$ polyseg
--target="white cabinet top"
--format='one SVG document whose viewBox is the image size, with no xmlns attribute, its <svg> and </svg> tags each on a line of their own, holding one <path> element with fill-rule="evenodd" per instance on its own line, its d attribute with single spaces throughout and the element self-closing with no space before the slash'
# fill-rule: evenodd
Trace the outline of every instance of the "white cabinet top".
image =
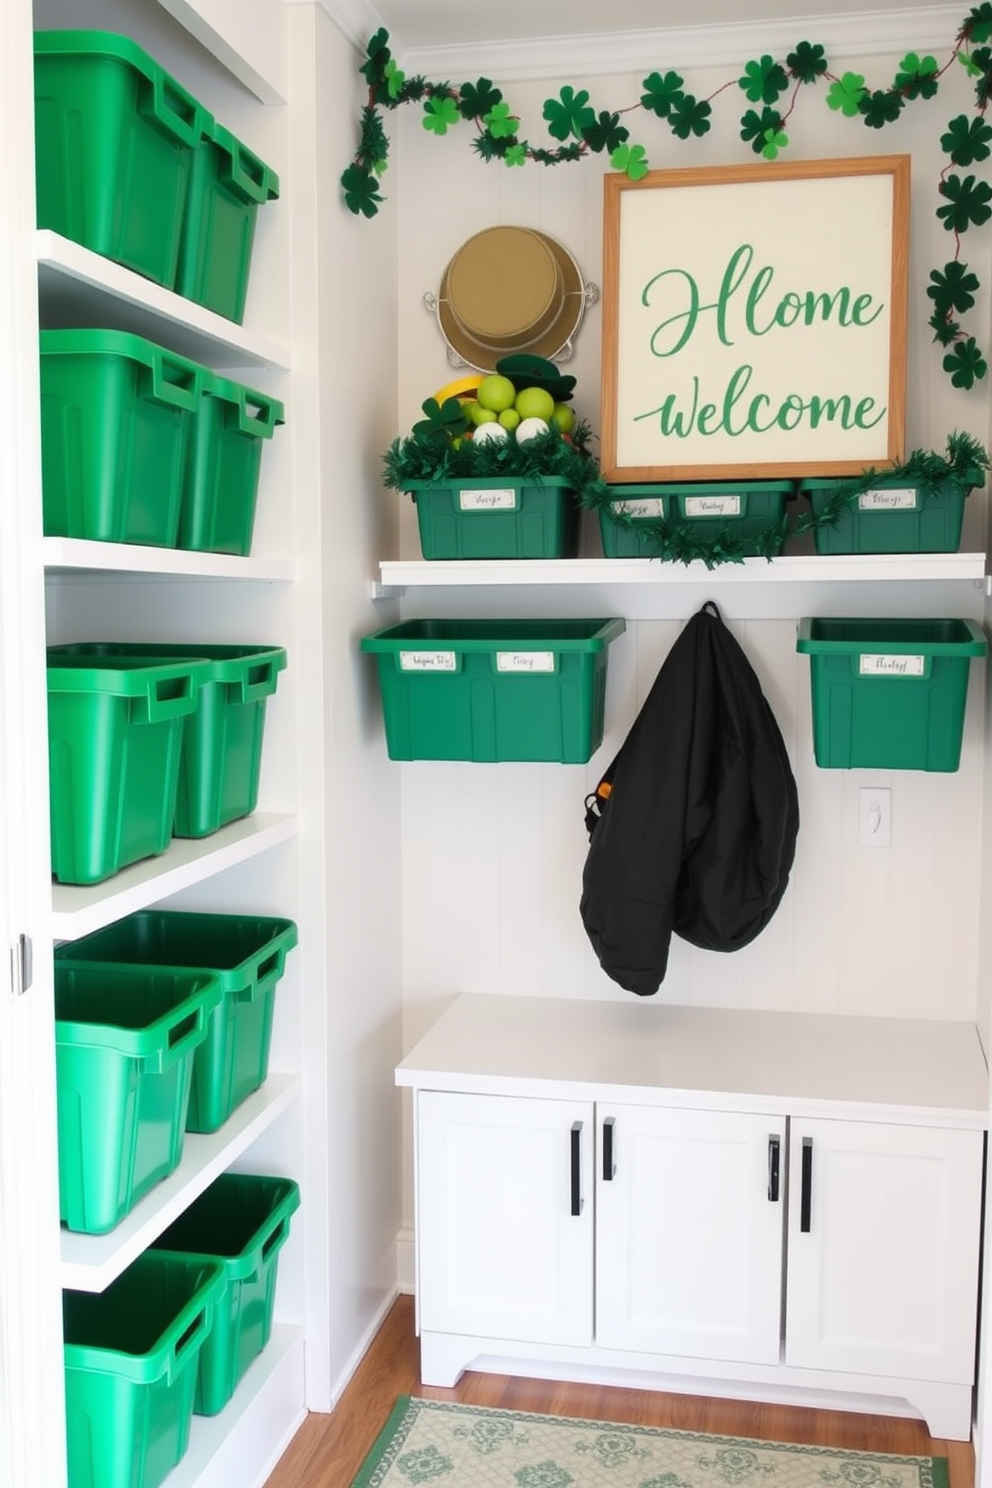
<svg viewBox="0 0 992 1488">
<path fill-rule="evenodd" d="M 657 1003 L 466 995 L 458 997 L 397 1067 L 396 1084 L 417 1088 L 511 1095 L 554 1096 L 679 1107 L 718 1108 L 984 1129 L 988 1122 L 988 1069 L 974 1024 L 673 1006 Z"/>
</svg>

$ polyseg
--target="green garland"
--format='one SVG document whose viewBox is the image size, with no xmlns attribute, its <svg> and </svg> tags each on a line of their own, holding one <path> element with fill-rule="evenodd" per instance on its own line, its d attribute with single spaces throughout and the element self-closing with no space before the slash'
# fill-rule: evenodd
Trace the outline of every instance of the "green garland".
<svg viewBox="0 0 992 1488">
<path fill-rule="evenodd" d="M 914 485 L 925 503 L 935 498 L 948 480 L 968 489 L 983 485 L 991 463 L 987 452 L 971 435 L 957 431 L 948 437 L 945 455 L 916 449 L 902 466 L 878 471 L 870 467 L 833 488 L 819 510 L 801 513 L 789 532 L 788 515 L 748 540 L 747 553 L 731 522 L 717 527 L 712 523 L 681 522 L 663 518 L 637 518 L 611 508 L 613 503 L 623 498 L 623 486 L 590 483 L 580 500 L 584 506 L 597 512 L 607 511 L 612 522 L 626 530 L 635 530 L 647 557 L 687 564 L 700 559 L 709 568 L 728 562 L 742 562 L 745 556 L 760 556 L 770 560 L 780 553 L 785 538 L 835 526 L 861 494 L 882 482 L 888 485 Z"/>
<path fill-rule="evenodd" d="M 640 100 L 618 111 L 596 111 L 587 89 L 566 86 L 543 106 L 543 118 L 557 146 L 543 149 L 520 137 L 520 116 L 512 111 L 501 90 L 485 77 L 458 85 L 405 76 L 391 55 L 387 30 L 381 29 L 370 39 L 361 72 L 369 86 L 355 156 L 340 178 L 348 210 L 372 218 L 383 200 L 378 184 L 388 162 L 389 145 L 381 111 L 412 103 L 422 104 L 424 128 L 440 137 L 461 121 L 474 125 L 473 148 L 483 162 L 518 167 L 529 161 L 549 166 L 580 160 L 592 153 L 608 153 L 611 167 L 638 181 L 649 171 L 646 147 L 632 141 L 621 117 L 640 109 L 667 124 L 676 140 L 687 141 L 710 131 L 713 99 L 736 84 L 751 105 L 740 118 L 740 137 L 760 157 L 773 160 L 790 144 L 786 127 L 802 88 L 827 83 L 826 106 L 875 130 L 895 122 L 910 101 L 934 98 L 944 74 L 957 62 L 974 83 L 974 112 L 951 119 L 939 141 L 948 160 L 938 180 L 936 216 L 953 236 L 954 256 L 940 269 L 931 270 L 927 294 L 933 305 L 928 320 L 934 339 L 946 352 L 941 363 L 955 388 L 968 390 L 987 375 L 987 361 L 974 336 L 964 332 L 958 318 L 973 307 L 980 280 L 960 258 L 962 234 L 992 217 L 992 186 L 972 174 L 958 175 L 987 160 L 992 152 L 992 129 L 985 118 L 992 90 L 992 2 L 984 0 L 962 20 L 945 63 L 908 51 L 889 86 L 871 89 L 860 73 L 831 71 L 823 45 L 800 41 L 782 63 L 767 55 L 746 63 L 742 73 L 702 99 L 686 91 L 684 79 L 675 71 L 653 71 L 643 79 Z"/>
<path fill-rule="evenodd" d="M 577 422 L 568 441 L 554 428 L 520 444 L 512 437 L 505 440 L 481 443 L 453 440 L 425 429 L 394 441 L 383 457 L 385 486 L 402 491 L 409 490 L 411 483 L 425 481 L 441 483 L 498 477 L 514 480 L 525 479 L 537 484 L 550 477 L 564 479 L 582 505 L 591 505 L 600 494 L 611 490 L 602 478 L 598 463 L 589 452 L 590 431 L 587 423 Z"/>
</svg>

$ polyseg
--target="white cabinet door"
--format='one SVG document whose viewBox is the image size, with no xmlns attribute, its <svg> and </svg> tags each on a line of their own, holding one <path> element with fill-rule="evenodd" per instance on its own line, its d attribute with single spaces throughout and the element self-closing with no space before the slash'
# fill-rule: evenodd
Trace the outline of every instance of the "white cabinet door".
<svg viewBox="0 0 992 1488">
<path fill-rule="evenodd" d="M 597 1107 L 598 1138 L 597 1185 L 596 1337 L 603 1347 L 777 1365 L 780 1351 L 784 1195 L 785 1123 L 781 1118 L 709 1111 L 668 1110 L 608 1105 Z"/>
<path fill-rule="evenodd" d="M 422 1092 L 417 1096 L 417 1217 L 419 1322 L 422 1330 L 539 1342 L 586 1345 L 592 1342 L 593 1187 L 593 1106 L 585 1102 Z"/>
<path fill-rule="evenodd" d="M 984 1137 L 978 1132 L 826 1120 L 794 1120 L 791 1125 L 786 1352 L 787 1364 L 952 1383 L 968 1383 L 974 1378 L 978 1262 Z"/>
</svg>

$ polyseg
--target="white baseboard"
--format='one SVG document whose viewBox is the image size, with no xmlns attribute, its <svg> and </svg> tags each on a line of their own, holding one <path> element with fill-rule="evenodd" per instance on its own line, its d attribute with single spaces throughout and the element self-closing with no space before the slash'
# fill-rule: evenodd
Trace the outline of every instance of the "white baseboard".
<svg viewBox="0 0 992 1488">
<path fill-rule="evenodd" d="M 398 1231 L 396 1243 L 396 1269 L 398 1292 L 405 1295 L 415 1295 L 416 1286 L 415 1242 L 413 1226 L 404 1226 Z"/>
<path fill-rule="evenodd" d="M 398 1295 L 398 1288 L 387 1293 L 339 1375 L 331 1388 L 331 1411 L 335 1408 L 370 1346 Z"/>
</svg>

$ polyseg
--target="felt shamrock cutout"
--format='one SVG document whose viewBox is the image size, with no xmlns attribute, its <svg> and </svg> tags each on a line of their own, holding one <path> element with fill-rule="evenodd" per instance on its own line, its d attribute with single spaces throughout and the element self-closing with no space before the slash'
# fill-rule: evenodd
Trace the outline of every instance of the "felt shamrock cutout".
<svg viewBox="0 0 992 1488">
<path fill-rule="evenodd" d="M 861 99 L 866 95 L 865 81 L 863 75 L 847 72 L 840 78 L 833 81 L 827 96 L 828 107 L 839 110 L 846 116 L 851 117 L 860 111 Z"/>
<path fill-rule="evenodd" d="M 446 134 L 449 126 L 458 122 L 460 115 L 457 103 L 449 96 L 435 94 L 428 98 L 424 105 L 424 116 L 422 123 L 425 129 L 441 136 Z"/>
<path fill-rule="evenodd" d="M 684 141 L 692 135 L 700 137 L 710 130 L 711 126 L 709 121 L 712 111 L 710 103 L 705 100 L 698 101 L 690 95 L 685 95 L 671 110 L 670 120 L 673 133 Z"/>
<path fill-rule="evenodd" d="M 503 94 L 488 78 L 480 78 L 475 84 L 463 83 L 459 91 L 459 111 L 464 119 L 481 118 L 485 120 L 486 116 L 502 102 Z"/>
<path fill-rule="evenodd" d="M 970 337 L 964 341 L 958 341 L 949 355 L 944 357 L 942 364 L 944 370 L 950 374 L 952 383 L 956 388 L 971 389 L 976 381 L 983 379 L 987 372 L 987 364 L 974 338 Z"/>
<path fill-rule="evenodd" d="M 788 88 L 788 80 L 784 69 L 770 55 L 763 55 L 760 60 L 746 63 L 744 76 L 739 79 L 739 85 L 751 102 L 771 104 Z"/>
<path fill-rule="evenodd" d="M 947 200 L 948 205 L 938 208 L 936 215 L 943 220 L 945 229 L 959 233 L 966 231 L 971 224 L 980 225 L 992 217 L 992 208 L 988 204 L 992 199 L 992 187 L 970 175 L 962 179 L 956 174 L 950 174 L 938 187 L 939 193 Z"/>
<path fill-rule="evenodd" d="M 934 56 L 926 56 L 922 60 L 916 52 L 910 52 L 903 58 L 895 78 L 893 87 L 907 98 L 912 99 L 917 97 L 932 98 L 938 90 L 938 65 Z"/>
<path fill-rule="evenodd" d="M 469 427 L 469 420 L 463 409 L 461 402 L 457 397 L 449 397 L 440 406 L 435 398 L 429 398 L 422 403 L 422 411 L 426 417 L 413 425 L 413 434 L 422 438 L 447 440 L 465 433 Z"/>
<path fill-rule="evenodd" d="M 896 119 L 904 107 L 904 100 L 899 93 L 889 90 L 877 90 L 870 93 L 865 93 L 859 101 L 858 107 L 864 118 L 865 125 L 874 128 L 880 128 Z"/>
<path fill-rule="evenodd" d="M 654 72 L 644 79 L 642 85 L 645 90 L 640 101 L 644 108 L 662 118 L 668 117 L 674 107 L 684 100 L 683 78 L 674 71 L 669 71 L 663 77 L 659 72 Z"/>
<path fill-rule="evenodd" d="M 592 151 L 599 153 L 605 149 L 614 150 L 629 138 L 629 131 L 621 124 L 618 113 L 601 112 L 595 123 L 582 130 L 582 137 Z"/>
<path fill-rule="evenodd" d="M 931 285 L 927 288 L 927 295 L 934 301 L 935 311 L 941 314 L 947 314 L 952 310 L 962 314 L 975 304 L 974 293 L 980 287 L 978 277 L 970 272 L 966 264 L 956 260 L 946 264 L 942 273 L 933 269 L 930 274 Z"/>
<path fill-rule="evenodd" d="M 638 144 L 630 145 L 623 143 L 614 150 L 610 157 L 610 163 L 614 170 L 624 172 L 630 180 L 635 181 L 642 179 L 648 172 L 648 165 L 644 148 Z"/>
<path fill-rule="evenodd" d="M 789 53 L 786 60 L 790 73 L 802 83 L 813 83 L 827 71 L 827 63 L 824 48 L 820 45 L 801 41 L 793 52 Z"/>
<path fill-rule="evenodd" d="M 583 131 L 595 122 L 595 111 L 588 106 L 589 93 L 583 89 L 577 93 L 569 85 L 562 88 L 558 99 L 549 99 L 544 103 L 543 118 L 548 121 L 549 131 L 554 138 L 564 141 L 571 136 L 581 137 Z"/>
<path fill-rule="evenodd" d="M 357 164 L 352 164 L 342 173 L 341 182 L 344 189 L 346 206 L 356 215 L 360 212 L 369 219 L 377 214 L 379 204 L 383 199 L 378 190 L 378 183 L 371 171 Z"/>
</svg>

